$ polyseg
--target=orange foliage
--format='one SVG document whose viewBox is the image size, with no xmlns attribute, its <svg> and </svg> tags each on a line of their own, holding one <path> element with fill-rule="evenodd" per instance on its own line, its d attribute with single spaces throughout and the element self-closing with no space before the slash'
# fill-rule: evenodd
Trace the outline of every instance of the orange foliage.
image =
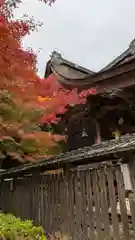
<svg viewBox="0 0 135 240">
<path fill-rule="evenodd" d="M 35 70 L 36 66 L 36 57 L 31 50 L 24 50 L 21 45 L 21 41 L 24 36 L 32 30 L 35 30 L 33 20 L 29 21 L 14 21 L 10 19 L 13 8 L 18 6 L 21 1 L 20 0 L 0 1 L 0 7 L 2 15 L 0 18 L 0 148 L 1 156 L 9 156 L 13 159 L 17 159 L 21 161 L 35 161 L 42 157 L 48 157 L 60 152 L 59 142 L 65 140 L 65 136 L 54 135 L 53 133 L 42 132 L 39 126 L 42 123 L 46 123 L 50 124 L 59 120 L 56 116 L 56 114 L 65 112 L 68 105 L 74 105 L 80 103 L 85 103 L 86 96 L 91 93 L 94 94 L 96 90 L 91 89 L 78 94 L 76 89 L 69 91 L 64 89 L 58 82 L 56 78 L 52 75 L 47 79 L 40 79 L 37 75 Z M 42 0 L 46 3 L 53 3 L 53 0 Z"/>
<path fill-rule="evenodd" d="M 35 71 L 36 57 L 33 52 L 22 49 L 21 42 L 22 37 L 29 31 L 30 24 L 26 22 L 12 21 L 7 18 L 7 5 L 1 5 L 3 12 L 3 16 L 0 17 L 0 150 L 1 154 L 0 157 L 5 157 L 9 156 L 13 159 L 17 159 L 20 161 L 30 161 L 37 160 L 42 157 L 49 157 L 59 150 L 58 141 L 65 140 L 64 136 L 55 135 L 41 131 L 40 126 L 39 128 L 40 119 L 45 113 L 45 108 L 40 103 L 38 99 L 40 95 L 40 89 L 42 89 L 41 82 Z M 51 148 L 54 151 L 50 151 Z"/>
<path fill-rule="evenodd" d="M 96 94 L 96 90 L 92 88 L 87 90 L 82 91 L 80 94 L 78 94 L 77 89 L 72 89 L 74 90 L 70 91 L 61 86 L 58 82 L 55 76 L 52 74 L 46 79 L 44 79 L 40 80 L 41 85 L 40 94 L 42 96 L 38 97 L 38 100 L 43 107 L 45 107 L 46 111 L 46 114 L 42 116 L 41 121 L 43 123 L 53 123 L 58 121 L 59 119 L 55 116 L 58 114 L 60 114 L 66 112 L 67 108 L 68 105 L 73 106 L 74 106 L 81 103 L 84 104 L 86 101 L 86 97 L 90 94 Z"/>
</svg>

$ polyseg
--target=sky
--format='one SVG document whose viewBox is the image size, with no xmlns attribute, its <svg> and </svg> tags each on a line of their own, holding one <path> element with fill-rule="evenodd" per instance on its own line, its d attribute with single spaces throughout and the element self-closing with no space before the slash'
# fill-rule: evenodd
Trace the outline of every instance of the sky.
<svg viewBox="0 0 135 240">
<path fill-rule="evenodd" d="M 135 37 L 135 0 L 60 0 L 56 0 L 56 3 L 51 7 L 35 0 L 24 0 L 23 3 L 15 13 L 17 18 L 19 18 L 25 13 L 29 14 L 29 16 L 34 16 L 37 21 L 42 21 L 44 25 L 36 32 L 24 39 L 24 48 L 32 47 L 37 54 L 38 52 L 38 72 L 40 76 L 44 76 L 45 66 L 50 54 L 54 49 L 61 53 L 63 57 L 82 66 L 92 70 L 97 71 L 101 69 L 126 49 Z"/>
</svg>

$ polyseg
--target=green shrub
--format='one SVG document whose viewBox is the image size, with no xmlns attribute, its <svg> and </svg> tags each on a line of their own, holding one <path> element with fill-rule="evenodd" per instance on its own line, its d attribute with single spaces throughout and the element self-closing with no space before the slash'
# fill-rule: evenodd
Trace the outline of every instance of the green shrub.
<svg viewBox="0 0 135 240">
<path fill-rule="evenodd" d="M 44 236 L 44 232 L 42 228 L 43 227 L 37 227 L 33 225 L 32 221 L 27 220 L 23 221 L 22 222 L 20 218 L 17 218 L 10 214 L 6 214 L 0 213 L 0 240 L 25 240 L 46 240 L 46 237 Z"/>
</svg>

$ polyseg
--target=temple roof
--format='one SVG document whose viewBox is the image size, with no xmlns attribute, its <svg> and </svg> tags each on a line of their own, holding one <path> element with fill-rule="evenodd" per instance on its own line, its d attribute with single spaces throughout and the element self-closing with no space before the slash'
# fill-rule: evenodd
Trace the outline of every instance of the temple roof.
<svg viewBox="0 0 135 240">
<path fill-rule="evenodd" d="M 129 45 L 128 49 L 125 50 L 121 55 L 116 58 L 110 63 L 101 70 L 102 71 L 104 71 L 116 66 L 117 65 L 121 65 L 133 59 L 134 57 L 135 59 L 135 38 Z"/>
<path fill-rule="evenodd" d="M 47 62 L 45 74 L 45 77 L 48 77 L 49 73 L 50 75 L 51 68 L 55 67 L 56 68 L 57 68 L 60 73 L 64 74 L 65 77 L 71 77 L 76 78 L 85 77 L 85 76 L 94 74 L 94 72 L 79 65 L 63 58 L 61 54 L 59 52 L 53 51 L 51 55 L 51 59 Z"/>
<path fill-rule="evenodd" d="M 129 45 L 128 49 L 125 50 L 121 55 L 117 57 L 110 63 L 101 70 L 98 72 L 94 72 L 90 70 L 71 62 L 63 58 L 61 54 L 55 51 L 53 52 L 49 61 L 47 62 L 45 74 L 45 78 L 46 78 L 52 73 L 56 76 L 59 82 L 63 85 L 68 88 L 72 88 L 76 87 L 80 89 L 89 87 L 93 84 L 98 83 L 103 80 L 107 80 L 108 79 L 132 70 L 135 69 L 135 40 L 133 40 Z"/>
</svg>

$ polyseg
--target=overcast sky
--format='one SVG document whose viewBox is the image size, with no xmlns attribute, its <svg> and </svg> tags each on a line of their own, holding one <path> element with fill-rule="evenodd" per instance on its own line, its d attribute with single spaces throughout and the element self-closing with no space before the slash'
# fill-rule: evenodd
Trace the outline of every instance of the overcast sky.
<svg viewBox="0 0 135 240">
<path fill-rule="evenodd" d="M 38 55 L 38 65 L 39 73 L 42 77 L 44 75 L 45 65 L 51 51 L 56 50 L 60 52 L 67 59 L 97 72 L 127 48 L 131 40 L 135 39 L 135 0 L 60 0 L 56 0 L 56 3 L 52 7 L 39 3 L 34 0 L 25 0 L 21 7 L 17 10 L 16 14 L 19 18 L 23 13 L 27 13 L 31 16 L 35 16 L 36 20 L 43 21 L 44 25 L 38 32 L 31 35 L 24 40 L 24 47 L 30 46 L 33 47 L 36 52 L 41 49 Z"/>
</svg>

